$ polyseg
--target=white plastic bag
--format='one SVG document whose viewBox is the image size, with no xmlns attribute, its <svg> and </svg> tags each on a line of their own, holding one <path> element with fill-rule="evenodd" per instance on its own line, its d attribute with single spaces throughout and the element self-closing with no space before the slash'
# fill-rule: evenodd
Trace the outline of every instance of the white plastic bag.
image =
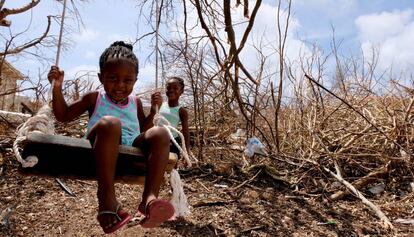
<svg viewBox="0 0 414 237">
<path fill-rule="evenodd" d="M 244 152 L 247 157 L 251 157 L 256 153 L 258 154 L 267 155 L 267 153 L 264 146 L 257 137 L 252 137 L 246 140 L 246 147 L 244 151 Z"/>
</svg>

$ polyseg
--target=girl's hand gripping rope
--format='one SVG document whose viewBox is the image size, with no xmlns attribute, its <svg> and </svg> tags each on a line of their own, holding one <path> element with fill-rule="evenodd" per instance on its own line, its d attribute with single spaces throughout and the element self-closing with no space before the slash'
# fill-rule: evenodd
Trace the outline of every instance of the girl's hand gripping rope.
<svg viewBox="0 0 414 237">
<path fill-rule="evenodd" d="M 163 100 L 161 94 L 161 92 L 157 91 L 158 92 L 154 92 L 151 96 L 151 113 L 157 114 L 160 107 L 161 107 Z"/>
<path fill-rule="evenodd" d="M 59 67 L 55 66 L 52 66 L 51 69 L 48 74 L 48 79 L 51 84 L 55 87 L 61 88 L 63 82 L 64 76 L 64 71 L 60 70 Z"/>
</svg>

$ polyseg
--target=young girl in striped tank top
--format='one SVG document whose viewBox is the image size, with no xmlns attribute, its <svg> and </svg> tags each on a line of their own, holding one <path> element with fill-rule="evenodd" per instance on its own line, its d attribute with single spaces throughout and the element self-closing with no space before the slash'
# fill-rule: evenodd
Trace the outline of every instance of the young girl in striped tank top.
<svg viewBox="0 0 414 237">
<path fill-rule="evenodd" d="M 146 154 L 147 162 L 147 169 L 142 199 L 138 207 L 139 212 L 144 213 L 145 217 L 140 223 L 143 227 L 156 227 L 173 216 L 175 208 L 167 201 L 158 199 L 159 190 L 162 182 L 169 155 L 169 138 L 168 131 L 161 127 L 153 127 L 153 119 L 157 106 L 161 106 L 162 100 L 160 93 L 154 93 L 151 97 L 151 113 L 146 117 L 144 113 L 141 100 L 131 95 L 138 73 L 138 60 L 133 51 L 132 45 L 119 41 L 114 43 L 102 53 L 99 63 L 100 68 L 99 79 L 103 86 L 104 92 L 95 91 L 86 93 L 82 98 L 68 105 L 62 93 L 62 85 L 65 73 L 53 65 L 48 75 L 49 82 L 54 81 L 53 94 L 53 110 L 57 120 L 63 122 L 70 121 L 78 117 L 88 110 L 90 119 L 88 125 L 87 137 L 91 142 L 96 162 L 96 166 L 98 186 L 97 194 L 99 207 L 97 219 L 105 233 L 113 233 L 129 222 L 132 217 L 127 212 L 123 210 L 115 195 L 114 180 L 118 154 L 119 144 L 139 147 Z"/>
</svg>

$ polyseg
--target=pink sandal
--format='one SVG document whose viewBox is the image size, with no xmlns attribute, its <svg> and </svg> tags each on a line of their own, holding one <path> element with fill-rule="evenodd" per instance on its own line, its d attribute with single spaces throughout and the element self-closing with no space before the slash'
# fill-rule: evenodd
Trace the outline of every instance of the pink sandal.
<svg viewBox="0 0 414 237">
<path fill-rule="evenodd" d="M 141 220 L 140 225 L 144 228 L 153 228 L 158 226 L 169 219 L 174 216 L 174 208 L 170 202 L 158 199 L 153 199 L 155 200 L 150 201 L 146 207 L 145 213 L 146 211 L 145 219 Z"/>
<path fill-rule="evenodd" d="M 102 227 L 104 232 L 104 233 L 109 234 L 114 232 L 118 230 L 126 224 L 132 219 L 132 216 L 128 214 L 128 213 L 121 210 L 121 206 L 119 203 L 115 211 L 116 212 L 110 211 L 102 211 L 98 213 L 97 218 L 100 216 L 105 215 L 113 215 L 116 217 L 117 221 L 118 222 L 114 225 L 110 225 L 105 227 Z"/>
</svg>

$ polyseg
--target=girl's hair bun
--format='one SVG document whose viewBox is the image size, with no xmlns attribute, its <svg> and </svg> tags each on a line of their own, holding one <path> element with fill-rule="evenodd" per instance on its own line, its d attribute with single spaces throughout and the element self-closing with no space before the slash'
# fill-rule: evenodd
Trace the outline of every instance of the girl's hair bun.
<svg viewBox="0 0 414 237">
<path fill-rule="evenodd" d="M 137 58 L 133 51 L 133 46 L 130 44 L 126 43 L 123 41 L 115 41 L 101 54 L 99 62 L 100 70 L 102 71 L 106 62 L 107 62 L 114 59 L 122 59 L 127 60 L 133 63 L 136 67 L 137 72 L 138 74 L 139 68 L 138 63 L 139 65 L 139 63 Z"/>
<path fill-rule="evenodd" d="M 110 47 L 116 46 L 120 46 L 125 47 L 131 50 L 131 51 L 133 50 L 133 46 L 130 44 L 126 43 L 123 41 L 116 41 L 112 43 Z"/>
</svg>

